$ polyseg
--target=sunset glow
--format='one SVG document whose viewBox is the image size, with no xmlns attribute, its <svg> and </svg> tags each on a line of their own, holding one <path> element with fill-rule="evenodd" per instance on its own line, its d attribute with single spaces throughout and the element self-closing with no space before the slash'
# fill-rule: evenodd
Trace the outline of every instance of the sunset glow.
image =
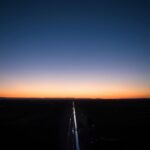
<svg viewBox="0 0 150 150">
<path fill-rule="evenodd" d="M 23 80 L 23 79 L 19 81 L 19 79 L 15 81 L 9 80 L 9 82 L 5 81 L 3 85 L 0 88 L 0 97 L 32 97 L 39 98 L 37 97 L 48 98 L 138 98 L 142 97 L 143 98 L 150 97 L 150 87 L 145 85 L 140 85 L 138 86 L 132 83 L 126 83 L 125 81 L 118 83 L 117 82 L 110 82 L 109 80 L 103 81 L 98 80 L 88 81 L 82 79 L 82 81 L 73 79 L 60 81 L 59 79 L 55 81 L 51 81 L 49 80 L 45 81 L 46 79 L 41 80 L 40 83 L 36 78 L 36 81 L 33 77 L 33 81 L 29 80 Z"/>
</svg>

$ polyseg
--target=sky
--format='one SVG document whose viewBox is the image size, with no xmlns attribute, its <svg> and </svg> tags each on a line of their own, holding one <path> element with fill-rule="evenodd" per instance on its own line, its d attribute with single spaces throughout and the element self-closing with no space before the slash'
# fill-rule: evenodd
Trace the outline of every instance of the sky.
<svg viewBox="0 0 150 150">
<path fill-rule="evenodd" d="M 1 0 L 0 3 L 0 97 L 48 97 L 98 98 L 129 98 L 150 97 L 150 2 L 147 0 L 125 0 L 79 0 L 21 0 Z"/>
</svg>

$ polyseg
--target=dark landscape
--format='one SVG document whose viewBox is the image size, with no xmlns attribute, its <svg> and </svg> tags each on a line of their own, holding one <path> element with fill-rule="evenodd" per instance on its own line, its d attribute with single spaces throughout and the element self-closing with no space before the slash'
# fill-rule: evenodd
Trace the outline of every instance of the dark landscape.
<svg viewBox="0 0 150 150">
<path fill-rule="evenodd" d="M 72 114 L 72 101 L 75 101 L 79 137 L 80 149 L 83 150 L 134 150 L 139 149 L 143 150 L 150 149 L 150 137 L 149 139 L 150 131 L 150 99 L 135 99 L 113 100 L 106 100 L 70 99 L 16 99 L 0 98 L 0 143 L 1 147 L 5 146 L 5 149 L 9 147 L 13 149 L 32 148 L 36 149 L 37 148 L 57 150 L 73 150 L 73 139 L 71 131 L 68 130 L 69 126 L 69 120 Z M 68 137 L 68 132 L 70 133 Z"/>
</svg>

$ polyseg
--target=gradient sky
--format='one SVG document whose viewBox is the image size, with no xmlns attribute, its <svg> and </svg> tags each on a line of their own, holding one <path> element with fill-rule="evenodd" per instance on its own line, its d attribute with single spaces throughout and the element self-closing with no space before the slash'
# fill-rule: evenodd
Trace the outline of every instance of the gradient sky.
<svg viewBox="0 0 150 150">
<path fill-rule="evenodd" d="M 1 0 L 0 3 L 0 96 L 13 97 L 71 97 L 110 98 L 141 97 L 150 97 L 150 2 L 147 0 L 134 1 L 122 0 L 71 0 L 63 1 L 65 0 L 33 0 Z"/>
</svg>

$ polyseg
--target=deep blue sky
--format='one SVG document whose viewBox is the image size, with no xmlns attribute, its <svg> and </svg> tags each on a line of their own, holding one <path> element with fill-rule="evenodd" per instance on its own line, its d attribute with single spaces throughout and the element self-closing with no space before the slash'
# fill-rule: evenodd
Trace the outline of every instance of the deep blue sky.
<svg viewBox="0 0 150 150">
<path fill-rule="evenodd" d="M 112 92 L 109 83 L 117 89 L 121 88 L 122 86 L 124 94 L 130 85 L 135 93 L 139 90 L 146 92 L 142 95 L 150 91 L 150 2 L 147 0 L 134 1 L 120 0 L 117 1 L 113 0 L 94 0 L 76 1 L 70 0 L 66 1 L 60 0 L 49 1 L 39 0 L 32 1 L 24 0 L 7 0 L 3 1 L 0 1 L 0 80 L 1 84 L 0 89 L 3 91 L 1 95 L 7 95 L 6 90 L 17 88 L 25 87 L 24 93 L 27 93 L 26 90 L 30 83 L 34 80 L 33 84 L 42 88 L 45 88 L 45 84 L 41 85 L 43 81 L 46 85 L 49 89 L 51 85 L 49 82 L 58 82 L 61 86 L 68 82 L 71 87 L 74 94 L 68 96 L 79 96 L 74 88 L 76 85 L 76 88 L 88 84 L 91 86 L 97 85 L 89 90 L 93 90 L 96 88 L 102 89 L 105 85 L 108 92 Z M 101 96 L 102 90 L 99 90 L 95 95 Z M 22 85 L 28 81 L 28 85 Z M 87 89 L 84 94 L 86 96 Z"/>
</svg>

